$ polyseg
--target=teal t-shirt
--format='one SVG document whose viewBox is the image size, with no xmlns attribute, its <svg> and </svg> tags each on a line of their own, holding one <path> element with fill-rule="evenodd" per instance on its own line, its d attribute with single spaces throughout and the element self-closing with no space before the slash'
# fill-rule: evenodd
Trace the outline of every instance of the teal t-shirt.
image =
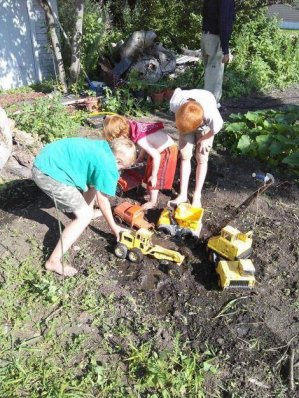
<svg viewBox="0 0 299 398">
<path fill-rule="evenodd" d="M 84 138 L 65 138 L 53 142 L 45 146 L 38 155 L 34 162 L 34 166 L 45 174 L 66 185 L 74 186 L 87 192 L 88 187 L 92 186 L 97 190 L 105 194 L 113 196 L 115 195 L 117 183 L 119 176 L 116 160 L 112 151 L 107 142 L 103 140 L 95 140 Z"/>
</svg>

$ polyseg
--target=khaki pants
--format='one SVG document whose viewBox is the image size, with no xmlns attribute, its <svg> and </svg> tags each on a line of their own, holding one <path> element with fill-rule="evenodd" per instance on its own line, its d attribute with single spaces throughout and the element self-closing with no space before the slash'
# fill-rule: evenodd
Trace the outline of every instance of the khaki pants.
<svg viewBox="0 0 299 398">
<path fill-rule="evenodd" d="M 214 95 L 218 104 L 222 95 L 222 85 L 223 81 L 224 65 L 222 62 L 223 55 L 222 50 L 220 44 L 220 36 L 208 33 L 202 33 L 201 44 L 202 58 L 205 69 L 204 84 L 204 89 L 209 91 L 214 94 Z"/>
</svg>

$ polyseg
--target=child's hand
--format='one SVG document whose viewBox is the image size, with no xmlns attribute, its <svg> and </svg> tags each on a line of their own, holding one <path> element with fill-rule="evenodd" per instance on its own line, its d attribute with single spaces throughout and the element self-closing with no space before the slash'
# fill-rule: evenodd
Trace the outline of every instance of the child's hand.
<svg viewBox="0 0 299 398">
<path fill-rule="evenodd" d="M 198 144 L 199 146 L 199 150 L 201 154 L 204 154 L 210 151 L 211 147 L 210 142 L 209 144 L 209 140 L 203 139 L 204 140 L 200 140 Z"/>
<path fill-rule="evenodd" d="M 120 233 L 123 232 L 130 232 L 130 230 L 126 228 L 121 227 L 117 225 L 116 224 L 114 229 L 113 227 L 113 232 L 116 237 L 117 241 L 119 241 L 120 237 Z"/>
</svg>

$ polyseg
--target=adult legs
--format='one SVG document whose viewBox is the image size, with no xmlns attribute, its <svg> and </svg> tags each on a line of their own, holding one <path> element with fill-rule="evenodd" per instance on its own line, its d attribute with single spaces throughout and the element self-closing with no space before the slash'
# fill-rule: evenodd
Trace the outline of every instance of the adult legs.
<svg viewBox="0 0 299 398">
<path fill-rule="evenodd" d="M 222 61 L 223 56 L 220 44 L 220 38 L 218 35 L 208 34 L 203 33 L 201 43 L 202 57 L 205 69 L 204 84 L 204 88 L 214 94 L 214 95 L 218 104 L 222 95 L 222 85 L 223 81 L 224 65 Z"/>
</svg>

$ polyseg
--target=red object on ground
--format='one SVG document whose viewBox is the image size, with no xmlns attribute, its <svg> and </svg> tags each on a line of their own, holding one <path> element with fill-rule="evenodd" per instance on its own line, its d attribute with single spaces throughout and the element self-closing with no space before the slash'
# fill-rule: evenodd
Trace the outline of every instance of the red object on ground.
<svg viewBox="0 0 299 398">
<path fill-rule="evenodd" d="M 136 170 L 132 169 L 128 169 L 123 171 L 118 181 L 118 185 L 124 193 L 125 192 L 126 192 L 137 187 L 141 185 L 143 180 L 143 175 L 139 172 Z"/>
<path fill-rule="evenodd" d="M 114 212 L 115 217 L 118 221 L 122 221 L 129 225 L 131 227 L 138 228 L 153 229 L 154 227 L 155 226 L 144 219 L 144 212 L 141 206 L 137 204 L 133 204 L 128 202 L 123 202 L 115 208 L 113 214 Z"/>
</svg>

